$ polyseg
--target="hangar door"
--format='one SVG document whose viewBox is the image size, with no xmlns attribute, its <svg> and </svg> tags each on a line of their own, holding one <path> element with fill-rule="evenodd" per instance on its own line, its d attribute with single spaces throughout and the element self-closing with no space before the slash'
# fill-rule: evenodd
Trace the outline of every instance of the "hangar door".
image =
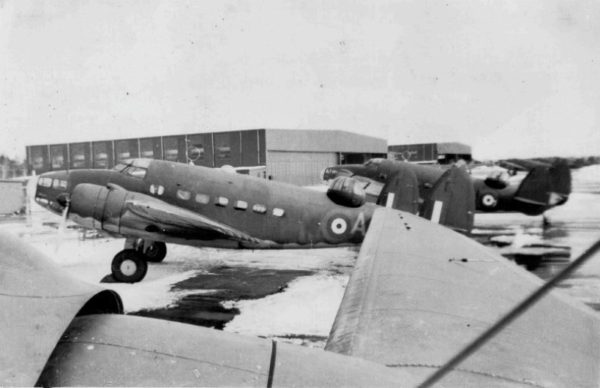
<svg viewBox="0 0 600 388">
<path fill-rule="evenodd" d="M 325 168 L 337 164 L 337 153 L 333 152 L 298 152 L 268 151 L 267 160 L 267 175 L 272 177 L 273 180 L 281 181 L 303 186 L 308 185 L 314 185 L 321 182 L 320 172 Z"/>
</svg>

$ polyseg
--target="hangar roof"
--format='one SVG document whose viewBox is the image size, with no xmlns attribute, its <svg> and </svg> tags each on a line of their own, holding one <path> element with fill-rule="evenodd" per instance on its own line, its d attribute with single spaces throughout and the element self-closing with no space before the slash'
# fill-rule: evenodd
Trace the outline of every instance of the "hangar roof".
<svg viewBox="0 0 600 388">
<path fill-rule="evenodd" d="M 326 152 L 387 153 L 387 140 L 340 130 L 295 130 L 273 129 L 266 129 L 266 149 L 269 151 L 301 151 Z"/>
</svg>

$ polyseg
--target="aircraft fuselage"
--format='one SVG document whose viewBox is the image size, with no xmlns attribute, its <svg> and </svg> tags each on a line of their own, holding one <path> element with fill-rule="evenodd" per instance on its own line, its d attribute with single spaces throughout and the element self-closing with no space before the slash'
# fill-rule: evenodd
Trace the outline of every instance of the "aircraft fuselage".
<svg viewBox="0 0 600 388">
<path fill-rule="evenodd" d="M 89 195 L 85 199 L 90 210 L 84 214 L 71 211 L 68 217 L 81 225 L 94 227 L 128 237 L 138 237 L 158 241 L 201 246 L 241 248 L 306 248 L 327 247 L 361 243 L 376 205 L 368 204 L 355 208 L 341 206 L 331 201 L 325 193 L 295 186 L 232 173 L 221 170 L 164 161 L 154 160 L 145 162 L 144 167 L 129 166 L 120 171 L 110 170 L 78 170 L 47 173 L 40 177 L 36 197 L 37 202 L 59 214 L 63 208 L 57 199 L 62 194 L 72 195 L 75 188 L 90 187 L 107 194 Z M 251 236 L 261 242 L 236 241 L 214 230 L 187 227 L 164 220 L 149 221 L 138 217 L 124 203 L 135 198 L 151 203 L 169 205 L 183 216 L 192 212 L 218 223 L 232 227 Z"/>
</svg>

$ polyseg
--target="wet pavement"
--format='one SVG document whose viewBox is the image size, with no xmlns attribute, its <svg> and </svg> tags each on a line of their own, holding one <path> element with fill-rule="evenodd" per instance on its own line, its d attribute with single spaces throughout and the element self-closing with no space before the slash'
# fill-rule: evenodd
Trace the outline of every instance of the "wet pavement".
<svg viewBox="0 0 600 388">
<path fill-rule="evenodd" d="M 304 270 L 281 270 L 241 267 L 220 266 L 211 269 L 209 273 L 202 273 L 191 277 L 173 285 L 172 290 L 212 290 L 210 294 L 193 294 L 185 296 L 173 305 L 166 308 L 154 309 L 144 309 L 131 314 L 176 321 L 220 329 L 241 312 L 238 308 L 224 305 L 223 302 L 253 299 L 259 299 L 269 295 L 283 292 L 291 281 L 301 276 L 309 276 L 315 272 Z"/>
</svg>

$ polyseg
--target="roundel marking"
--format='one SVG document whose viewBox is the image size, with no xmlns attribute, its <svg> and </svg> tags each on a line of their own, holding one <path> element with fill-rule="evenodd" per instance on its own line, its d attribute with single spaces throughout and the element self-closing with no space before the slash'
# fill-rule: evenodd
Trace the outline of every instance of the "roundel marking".
<svg viewBox="0 0 600 388">
<path fill-rule="evenodd" d="M 485 194 L 484 194 L 481 199 L 482 204 L 486 207 L 491 208 L 495 207 L 497 203 L 497 199 L 496 198 L 493 194 L 489 193 Z"/>
<path fill-rule="evenodd" d="M 337 235 L 341 235 L 345 233 L 347 229 L 348 226 L 346 220 L 338 217 L 338 218 L 333 219 L 330 224 L 330 227 L 331 231 Z"/>
<path fill-rule="evenodd" d="M 350 232 L 352 226 L 352 222 L 349 216 L 338 211 L 331 211 L 324 216 L 321 220 L 320 225 L 321 232 L 326 242 L 334 244 L 342 243 L 349 239 L 351 233 Z"/>
</svg>

